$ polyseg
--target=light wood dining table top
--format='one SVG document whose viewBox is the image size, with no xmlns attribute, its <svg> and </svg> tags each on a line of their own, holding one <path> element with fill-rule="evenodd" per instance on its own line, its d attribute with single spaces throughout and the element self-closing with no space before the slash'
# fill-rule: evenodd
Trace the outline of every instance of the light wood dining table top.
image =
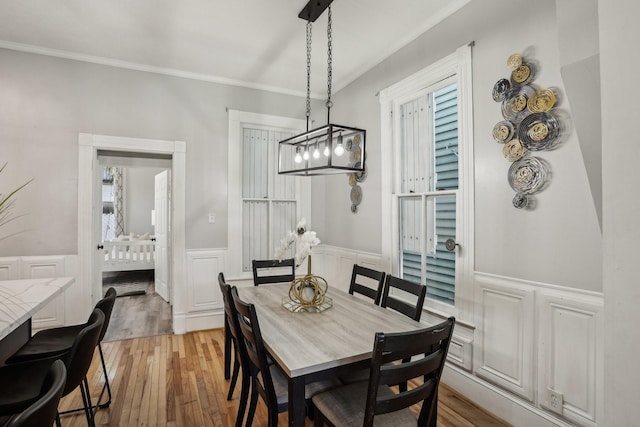
<svg viewBox="0 0 640 427">
<path fill-rule="evenodd" d="M 289 284 L 277 284 L 238 288 L 238 293 L 241 299 L 255 305 L 261 331 L 266 347 L 288 377 L 292 378 L 326 370 L 371 358 L 375 332 L 401 332 L 423 328 L 427 326 L 393 311 L 373 305 L 373 301 L 354 296 L 335 288 L 329 287 L 326 295 L 333 300 L 333 307 L 318 313 L 292 313 L 281 306 L 282 299 L 288 295 Z"/>
</svg>

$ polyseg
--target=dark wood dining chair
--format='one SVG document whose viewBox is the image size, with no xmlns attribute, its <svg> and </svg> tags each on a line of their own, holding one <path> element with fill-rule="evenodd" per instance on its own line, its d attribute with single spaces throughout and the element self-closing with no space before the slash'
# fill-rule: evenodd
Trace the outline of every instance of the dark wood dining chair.
<svg viewBox="0 0 640 427">
<path fill-rule="evenodd" d="M 375 334 L 370 376 L 369 381 L 350 384 L 314 395 L 312 401 L 315 408 L 315 427 L 320 427 L 326 424 L 336 427 L 353 426 L 370 427 L 374 425 L 381 426 L 403 427 L 405 426 L 436 427 L 438 387 L 448 350 L 455 322 L 455 318 L 451 317 L 444 322 L 429 328 L 406 332 L 385 334 L 381 332 Z M 413 380 L 419 384 L 410 390 L 396 393 L 389 387 Z M 422 404 L 416 424 L 416 417 L 409 407 L 418 403 Z M 405 362 L 408 357 L 411 361 Z"/>
<path fill-rule="evenodd" d="M 225 315 L 225 340 L 228 333 L 229 336 L 230 346 L 233 345 L 234 362 L 233 373 L 227 396 L 227 400 L 231 400 L 237 381 L 241 369 L 242 373 L 241 393 L 236 418 L 236 427 L 240 427 L 244 418 L 249 395 L 250 385 L 250 380 L 248 362 L 244 345 L 240 335 L 236 308 L 232 300 L 231 289 L 231 285 L 226 283 L 223 272 L 218 275 L 219 285 L 223 296 L 223 300 Z M 225 358 L 232 356 L 225 354 Z"/>
<path fill-rule="evenodd" d="M 295 278 L 295 259 L 284 259 L 282 260 L 252 260 L 252 266 L 254 282 L 254 287 L 262 284 L 285 283 L 291 283 Z"/>
<path fill-rule="evenodd" d="M 349 290 L 349 294 L 357 293 L 373 299 L 375 304 L 379 306 L 382 295 L 385 279 L 385 273 L 355 264 L 354 263 Z M 367 283 L 375 285 L 375 287 L 368 286 Z"/>
<path fill-rule="evenodd" d="M 381 301 L 381 307 L 390 308 L 399 312 L 409 317 L 414 320 L 419 321 L 421 317 L 423 307 L 426 294 L 426 286 L 405 280 L 391 275 L 387 275 Z M 415 303 L 413 304 L 403 299 L 398 298 L 390 294 L 391 289 L 397 289 L 412 295 L 416 297 Z"/>
<path fill-rule="evenodd" d="M 288 411 L 288 383 L 286 377 L 275 364 L 270 364 L 262 336 L 258 319 L 254 305 L 242 301 L 238 295 L 237 288 L 231 287 L 231 294 L 237 313 L 238 324 L 246 352 L 251 382 L 251 397 L 246 422 L 247 427 L 252 425 L 259 395 L 263 400 L 268 408 L 268 427 L 274 427 L 278 426 L 278 413 Z M 339 379 L 313 382 L 305 385 L 305 399 L 309 400 L 314 394 L 340 385 Z"/>
</svg>

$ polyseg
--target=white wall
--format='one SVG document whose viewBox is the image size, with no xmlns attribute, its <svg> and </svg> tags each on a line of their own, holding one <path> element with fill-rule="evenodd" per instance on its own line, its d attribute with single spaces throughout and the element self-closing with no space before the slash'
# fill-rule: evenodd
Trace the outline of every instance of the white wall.
<svg viewBox="0 0 640 427">
<path fill-rule="evenodd" d="M 344 176 L 327 177 L 324 183 L 313 184 L 322 195 L 326 185 L 325 216 L 317 227 L 318 235 L 327 244 L 376 253 L 381 253 L 380 235 L 370 230 L 380 230 L 381 215 L 380 188 L 381 179 L 388 179 L 380 176 L 380 131 L 377 92 L 445 56 L 466 43 L 474 40 L 473 59 L 475 166 L 475 237 L 476 271 L 598 292 L 602 290 L 601 235 L 579 144 L 570 120 L 566 121 L 566 141 L 556 150 L 535 153 L 551 165 L 552 175 L 549 187 L 537 195 L 537 208 L 531 211 L 514 209 L 511 204 L 514 193 L 506 181 L 509 164 L 501 155 L 501 146 L 492 141 L 491 132 L 494 124 L 502 119 L 500 105 L 491 99 L 491 89 L 498 79 L 509 76 L 506 60 L 510 54 L 519 52 L 534 60 L 540 67 L 534 83 L 541 86 L 555 86 L 563 93 L 554 0 L 530 2 L 522 0 L 509 2 L 494 0 L 473 2 L 392 56 L 336 95 L 332 112 L 333 121 L 365 128 L 367 132 L 367 159 L 369 174 L 363 185 L 363 201 L 357 215 L 349 214 L 349 186 Z M 571 113 L 567 102 L 562 102 L 561 110 Z"/>
<path fill-rule="evenodd" d="M 640 91 L 638 85 L 629 84 L 625 70 L 639 69 L 640 63 L 637 53 L 637 42 L 640 38 L 640 29 L 637 24 L 637 18 L 640 14 L 640 3 L 632 0 L 599 0 L 599 13 L 602 89 L 602 130 L 603 195 L 604 277 L 605 319 L 606 328 L 604 361 L 605 371 L 605 414 L 607 426 L 636 426 L 640 417 L 640 371 L 637 366 L 640 347 L 638 336 L 640 289 L 638 275 L 638 253 L 640 206 L 638 191 L 640 181 L 637 166 L 640 162 L 640 153 L 637 134 Z"/>
<path fill-rule="evenodd" d="M 5 231 L 26 230 L 20 234 L 0 242 L 0 256 L 77 254 L 78 133 L 85 133 L 153 139 L 187 141 L 186 248 L 226 247 L 227 233 L 227 107 L 239 110 L 301 118 L 304 114 L 304 98 L 160 75 L 0 49 L 0 134 L 0 162 L 8 161 L 9 165 L 0 178 L 0 192 L 34 177 L 34 182 L 19 195 L 16 213 L 28 213 Z M 209 212 L 216 214 L 216 224 L 209 224 L 206 217 Z"/>
<path fill-rule="evenodd" d="M 151 223 L 151 212 L 154 208 L 154 203 L 155 175 L 166 169 L 162 168 L 138 168 L 133 167 L 125 169 L 125 200 L 126 222 L 125 233 L 134 233 L 139 235 L 146 233 L 153 235 L 154 229 Z"/>
</svg>

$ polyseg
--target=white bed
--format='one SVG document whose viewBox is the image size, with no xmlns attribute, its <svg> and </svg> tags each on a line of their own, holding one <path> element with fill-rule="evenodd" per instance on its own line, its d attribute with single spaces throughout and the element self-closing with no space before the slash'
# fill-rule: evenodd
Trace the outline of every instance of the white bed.
<svg viewBox="0 0 640 427">
<path fill-rule="evenodd" d="M 143 240 L 119 241 L 107 241 L 103 242 L 104 251 L 103 272 L 143 270 L 155 269 L 155 241 L 151 239 Z"/>
</svg>

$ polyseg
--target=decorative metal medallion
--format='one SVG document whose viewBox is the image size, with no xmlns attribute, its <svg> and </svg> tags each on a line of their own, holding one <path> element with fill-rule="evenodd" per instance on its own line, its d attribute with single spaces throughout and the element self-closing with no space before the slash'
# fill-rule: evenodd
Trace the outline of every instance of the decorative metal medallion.
<svg viewBox="0 0 640 427">
<path fill-rule="evenodd" d="M 510 69 L 515 70 L 522 65 L 523 61 L 523 59 L 521 55 L 516 53 L 511 55 L 510 55 L 508 59 L 507 60 L 507 65 Z"/>
<path fill-rule="evenodd" d="M 509 169 L 508 174 L 508 181 L 510 185 L 516 192 L 524 195 L 533 194 L 541 190 L 546 182 L 547 176 L 547 171 L 544 163 L 535 157 L 527 157 L 513 163 Z"/>
<path fill-rule="evenodd" d="M 534 70 L 532 64 L 523 63 L 515 69 L 514 69 L 511 75 L 511 82 L 517 85 L 523 85 L 527 84 L 533 80 L 534 74 Z"/>
<path fill-rule="evenodd" d="M 531 151 L 537 151 L 549 149 L 555 143 L 559 136 L 560 132 L 560 126 L 558 121 L 551 113 L 545 112 L 533 113 L 523 119 L 518 129 L 518 137 L 525 148 Z"/>
<path fill-rule="evenodd" d="M 548 89 L 541 89 L 536 91 L 534 95 L 529 98 L 527 106 L 530 111 L 535 113 L 538 112 L 544 112 L 548 111 L 554 107 L 556 101 L 556 97 L 554 92 Z"/>
<path fill-rule="evenodd" d="M 515 132 L 513 124 L 510 122 L 505 120 L 500 122 L 499 122 L 494 126 L 493 131 L 493 137 L 495 141 L 499 143 L 503 143 L 507 142 L 512 139 Z"/>
<path fill-rule="evenodd" d="M 348 175 L 349 184 L 352 188 L 357 182 L 356 175 L 355 173 L 351 173 L 349 174 Z"/>
<path fill-rule="evenodd" d="M 526 115 L 530 113 L 527 109 L 528 98 L 535 94 L 534 89 L 527 85 L 523 85 L 515 90 L 511 91 L 508 97 L 502 102 L 502 113 L 504 118 L 516 124 L 523 120 Z"/>
<path fill-rule="evenodd" d="M 362 172 L 356 172 L 355 175 L 357 182 L 363 182 L 366 178 L 368 174 L 368 168 L 366 163 Z"/>
<path fill-rule="evenodd" d="M 351 189 L 350 196 L 352 204 L 356 205 L 356 206 L 360 204 L 362 200 L 362 190 L 360 186 L 360 185 L 355 184 Z"/>
<path fill-rule="evenodd" d="M 522 193 L 516 193 L 512 201 L 512 203 L 515 208 L 522 209 L 527 207 L 529 202 L 527 195 L 526 195 Z"/>
<path fill-rule="evenodd" d="M 361 139 L 361 135 L 360 133 L 356 135 L 355 135 L 353 139 L 353 144 L 358 145 L 360 144 Z"/>
<path fill-rule="evenodd" d="M 511 84 L 509 80 L 504 78 L 497 81 L 494 86 L 492 92 L 492 96 L 494 101 L 499 102 L 503 101 L 507 96 L 511 88 Z"/>
<path fill-rule="evenodd" d="M 512 139 L 506 143 L 503 148 L 503 154 L 506 159 L 511 162 L 514 162 L 522 158 L 525 152 L 525 149 L 518 139 Z"/>
<path fill-rule="evenodd" d="M 361 160 L 362 155 L 362 151 L 360 147 L 357 145 L 353 145 L 351 149 L 349 150 L 350 152 L 350 161 L 353 162 L 358 162 L 358 164 Z"/>
</svg>

